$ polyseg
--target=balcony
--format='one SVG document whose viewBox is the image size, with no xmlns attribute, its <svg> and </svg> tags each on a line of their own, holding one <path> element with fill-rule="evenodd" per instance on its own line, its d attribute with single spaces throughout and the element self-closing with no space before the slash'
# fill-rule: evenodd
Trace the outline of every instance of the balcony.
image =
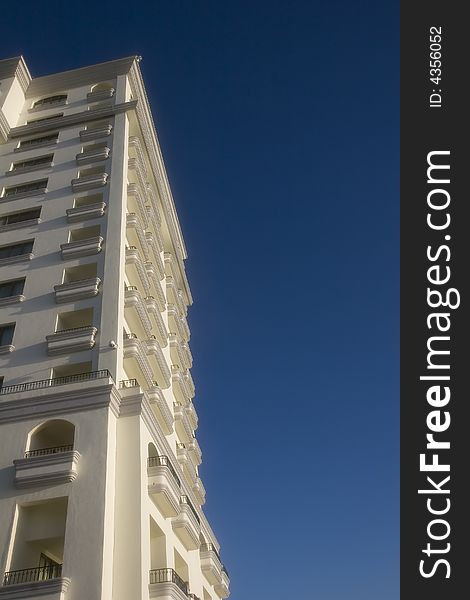
<svg viewBox="0 0 470 600">
<path fill-rule="evenodd" d="M 43 380 L 41 380 L 5 386 L 0 388 L 0 395 L 15 394 L 17 393 L 26 394 L 47 388 L 53 388 L 57 386 L 72 384 L 78 384 L 82 387 L 85 382 L 106 379 L 108 384 L 113 381 L 108 370 L 101 370 L 99 371 L 95 371 L 70 375 Z"/>
<path fill-rule="evenodd" d="M 175 305 L 169 302 L 167 306 L 168 310 L 168 319 L 169 327 L 170 331 L 175 332 L 179 337 L 179 338 L 185 342 L 188 342 L 190 337 L 189 327 L 188 326 L 185 317 L 181 316 L 178 311 Z"/>
<path fill-rule="evenodd" d="M 32 600 L 41 600 L 46 597 L 49 600 L 62 600 L 67 592 L 70 584 L 70 579 L 62 577 L 62 565 L 50 565 L 46 566 L 4 572 L 3 584 L 0 588 L 0 600 L 17 600 L 25 598 Z"/>
<path fill-rule="evenodd" d="M 202 453 L 197 439 L 193 436 L 191 440 L 187 446 L 193 462 L 195 466 L 199 466 L 202 461 Z"/>
<path fill-rule="evenodd" d="M 87 93 L 87 102 L 91 103 L 94 102 L 98 102 L 111 99 L 114 95 L 115 91 L 114 88 L 109 88 L 107 89 L 94 91 Z"/>
<path fill-rule="evenodd" d="M 154 294 L 159 304 L 161 312 L 165 311 L 166 305 L 166 301 L 161 284 L 158 278 L 154 267 L 152 263 L 148 261 L 145 266 L 146 266 L 147 274 L 151 287 L 151 294 Z"/>
<path fill-rule="evenodd" d="M 153 259 L 157 272 L 159 281 L 163 279 L 165 275 L 164 270 L 163 263 L 160 255 L 160 251 L 156 243 L 155 235 L 147 231 L 145 235 L 146 237 L 146 241 L 149 249 L 151 250 Z"/>
<path fill-rule="evenodd" d="M 133 157 L 129 157 L 128 162 L 129 177 L 136 183 L 138 184 L 143 194 L 146 196 L 148 191 L 147 176 L 144 164 L 137 158 Z"/>
<path fill-rule="evenodd" d="M 48 485 L 71 482 L 76 479 L 78 471 L 78 463 L 80 456 L 78 452 L 73 450 L 73 445 L 67 445 L 40 449 L 31 451 L 25 453 L 25 458 L 14 460 L 15 472 L 15 486 L 21 488 L 38 485 Z"/>
<path fill-rule="evenodd" d="M 76 154 L 76 163 L 80 166 L 94 163 L 103 161 L 108 159 L 111 151 L 109 147 L 104 146 L 99 148 L 86 148 L 80 153 Z"/>
<path fill-rule="evenodd" d="M 221 583 L 214 586 L 214 589 L 218 595 L 222 598 L 226 598 L 230 595 L 229 586 L 230 582 L 228 574 L 225 568 L 226 567 L 222 567 L 221 579 Z"/>
<path fill-rule="evenodd" d="M 183 580 L 176 572 L 174 569 L 168 568 L 164 568 L 160 569 L 154 569 L 149 572 L 149 597 L 161 600 L 188 600 L 188 583 Z"/>
<path fill-rule="evenodd" d="M 180 481 L 172 464 L 168 456 L 159 456 L 149 457 L 147 469 L 148 477 L 148 492 L 164 517 L 173 517 L 179 514 Z"/>
<path fill-rule="evenodd" d="M 142 172 L 145 179 L 147 176 L 147 171 L 145 166 L 145 162 L 143 149 L 140 140 L 137 136 L 130 136 L 128 141 L 129 143 L 129 154 L 131 158 L 135 158 L 141 164 Z"/>
<path fill-rule="evenodd" d="M 47 353 L 50 355 L 66 354 L 73 352 L 88 350 L 92 349 L 95 344 L 95 338 L 97 331 L 96 327 L 87 325 L 70 329 L 59 330 L 50 335 L 46 336 L 47 346 Z"/>
<path fill-rule="evenodd" d="M 175 333 L 169 333 L 170 349 L 170 354 L 174 364 L 177 365 L 181 365 L 186 369 L 191 368 L 192 364 L 192 355 L 190 351 L 187 343 L 182 343 Z"/>
<path fill-rule="evenodd" d="M 166 347 L 167 345 L 168 332 L 162 317 L 160 307 L 157 303 L 157 299 L 153 296 L 146 296 L 145 299 L 145 303 L 150 316 L 155 326 L 157 334 L 157 337 L 160 343 L 161 347 Z"/>
<path fill-rule="evenodd" d="M 107 124 L 105 125 L 101 125 L 97 127 L 88 128 L 80 131 L 80 138 L 82 142 L 90 141 L 98 139 L 109 136 L 112 130 L 112 124 Z"/>
<path fill-rule="evenodd" d="M 206 491 L 203 484 L 201 479 L 197 476 L 195 482 L 192 487 L 192 490 L 200 506 L 204 504 L 205 503 Z"/>
<path fill-rule="evenodd" d="M 200 522 L 198 514 L 187 496 L 181 496 L 180 501 L 180 514 L 172 519 L 172 524 L 173 530 L 188 551 L 199 548 Z"/>
<path fill-rule="evenodd" d="M 185 442 L 188 442 L 192 439 L 193 433 L 188 417 L 183 405 L 178 402 L 174 402 L 174 411 L 175 427 L 179 438 Z"/>
<path fill-rule="evenodd" d="M 188 452 L 185 444 L 179 441 L 176 445 L 176 449 L 177 459 L 179 463 L 183 466 L 187 465 L 188 461 Z"/>
<path fill-rule="evenodd" d="M 102 246 L 104 239 L 100 236 L 93 237 L 69 242 L 60 245 L 61 251 L 62 259 L 67 260 L 100 253 L 102 250 Z"/>
<path fill-rule="evenodd" d="M 126 213 L 126 232 L 128 240 L 132 246 L 138 246 L 139 244 L 146 261 L 149 257 L 149 251 L 146 236 L 140 218 L 137 213 L 133 212 Z"/>
<path fill-rule="evenodd" d="M 77 193 L 98 188 L 105 186 L 107 184 L 109 175 L 105 172 L 95 174 L 78 176 L 78 178 L 72 179 L 71 183 L 73 192 Z"/>
<path fill-rule="evenodd" d="M 132 362 L 132 366 L 127 365 L 125 368 L 126 372 L 130 372 L 132 368 L 136 373 L 136 379 L 139 381 L 145 381 L 147 386 L 153 386 L 154 382 L 152 369 L 146 355 L 146 349 L 142 342 L 137 337 L 135 333 L 129 333 L 124 336 L 123 343 L 123 358 Z"/>
<path fill-rule="evenodd" d="M 185 303 L 181 291 L 177 287 L 175 280 L 172 276 L 168 275 L 166 277 L 166 283 L 168 302 L 175 305 L 180 315 L 187 315 L 187 308 Z"/>
<path fill-rule="evenodd" d="M 186 377 L 187 371 L 182 369 L 179 365 L 173 364 L 171 367 L 171 372 L 173 388 L 174 393 L 176 398 L 182 405 L 186 406 L 191 400 L 194 396 L 188 378 Z"/>
<path fill-rule="evenodd" d="M 149 216 L 146 207 L 144 193 L 140 188 L 138 184 L 130 182 L 132 183 L 128 183 L 127 189 L 128 203 L 130 206 L 134 206 L 138 209 L 139 215 L 142 221 L 143 228 L 146 229 L 148 225 L 148 220 Z"/>
<path fill-rule="evenodd" d="M 56 285 L 54 286 L 55 298 L 56 303 L 63 303 L 75 301 L 96 296 L 99 292 L 99 288 L 101 284 L 101 279 L 97 277 L 89 278 Z"/>
<path fill-rule="evenodd" d="M 67 218 L 68 222 L 78 222 L 90 219 L 99 218 L 103 216 L 106 208 L 106 202 L 96 202 L 98 203 L 87 204 L 73 207 L 73 208 L 66 209 Z"/>
<path fill-rule="evenodd" d="M 152 334 L 152 324 L 150 320 L 146 305 L 138 289 L 134 286 L 128 286 L 125 290 L 125 311 L 126 319 L 130 327 L 135 331 L 141 330 L 143 334 L 143 337 L 150 337 Z"/>
<path fill-rule="evenodd" d="M 189 402 L 184 408 L 187 414 L 191 427 L 193 430 L 197 429 L 198 423 L 198 418 L 193 402 Z"/>
<path fill-rule="evenodd" d="M 134 281 L 139 280 L 143 289 L 147 295 L 150 291 L 150 287 L 151 287 L 147 272 L 142 261 L 137 247 L 133 246 L 127 246 L 125 252 L 127 272 L 129 273 L 130 278 Z"/>
<path fill-rule="evenodd" d="M 171 381 L 171 373 L 161 348 L 155 336 L 145 341 L 147 355 L 159 386 L 164 389 L 169 388 Z"/>
<path fill-rule="evenodd" d="M 201 570 L 211 585 L 222 584 L 222 570 L 223 566 L 219 555 L 213 543 L 202 543 L 200 549 Z"/>
<path fill-rule="evenodd" d="M 149 402 L 152 407 L 160 425 L 163 431 L 167 435 L 173 433 L 173 415 L 167 403 L 162 391 L 156 382 L 153 382 L 149 389 L 145 393 Z"/>
</svg>

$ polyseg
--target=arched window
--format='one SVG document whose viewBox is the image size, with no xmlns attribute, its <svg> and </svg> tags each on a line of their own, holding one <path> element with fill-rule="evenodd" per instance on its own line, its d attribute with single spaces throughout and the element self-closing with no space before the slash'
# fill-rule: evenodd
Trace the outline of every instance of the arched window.
<svg viewBox="0 0 470 600">
<path fill-rule="evenodd" d="M 26 454 L 26 457 L 37 456 L 62 452 L 73 450 L 75 431 L 75 426 L 68 421 L 62 420 L 50 420 L 35 428 L 29 435 L 29 442 Z"/>
<path fill-rule="evenodd" d="M 52 106 L 58 104 L 64 104 L 67 99 L 67 94 L 60 94 L 52 96 L 46 97 L 38 100 L 33 104 L 33 108 Z"/>
<path fill-rule="evenodd" d="M 91 90 L 92 93 L 99 92 L 103 92 L 107 91 L 111 92 L 111 96 L 114 92 L 114 89 L 111 83 L 107 82 L 103 82 L 93 86 Z"/>
</svg>

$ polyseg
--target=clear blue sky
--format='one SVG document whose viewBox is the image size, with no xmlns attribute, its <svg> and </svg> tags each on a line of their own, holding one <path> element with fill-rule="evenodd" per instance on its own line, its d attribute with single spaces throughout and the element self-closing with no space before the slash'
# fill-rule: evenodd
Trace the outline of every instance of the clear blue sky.
<svg viewBox="0 0 470 600">
<path fill-rule="evenodd" d="M 222 544 L 222 554 L 231 574 L 233 600 L 394 600 L 398 598 L 398 251 L 399 35 L 398 2 L 306 1 L 158 1 L 144 2 L 20 2 L 3 14 L 2 57 L 23 53 L 34 76 L 134 54 L 143 55 L 142 67 L 190 257 L 187 267 L 195 302 L 190 314 L 200 440 L 205 458 L 201 471 L 207 490 L 206 512 Z"/>
</svg>

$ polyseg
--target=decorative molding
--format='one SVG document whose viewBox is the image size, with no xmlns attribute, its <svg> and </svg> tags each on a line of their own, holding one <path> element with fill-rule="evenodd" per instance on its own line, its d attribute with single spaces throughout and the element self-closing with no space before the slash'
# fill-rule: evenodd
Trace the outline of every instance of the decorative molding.
<svg viewBox="0 0 470 600">
<path fill-rule="evenodd" d="M 68 354 L 70 352 L 89 350 L 95 346 L 95 337 L 97 332 L 97 328 L 92 326 L 86 326 L 71 330 L 59 331 L 46 336 L 47 346 L 47 351 L 48 355 Z"/>
<path fill-rule="evenodd" d="M 18 222 L 0 226 L 0 233 L 28 227 L 35 226 L 42 222 L 40 218 L 36 218 L 34 219 L 30 219 L 23 221 Z"/>
<path fill-rule="evenodd" d="M 152 325 L 150 320 L 145 302 L 144 302 L 140 293 L 137 289 L 126 289 L 124 294 L 125 298 L 124 303 L 125 309 L 135 309 L 139 317 L 142 327 L 145 332 L 147 336 L 150 336 L 152 331 Z"/>
<path fill-rule="evenodd" d="M 101 283 L 101 279 L 97 277 L 92 278 L 56 285 L 54 287 L 56 303 L 62 303 L 71 302 L 95 296 L 99 293 L 99 288 Z"/>
<path fill-rule="evenodd" d="M 101 120 L 136 108 L 137 100 L 127 102 L 90 111 L 87 110 L 43 121 L 39 121 L 16 127 L 10 129 L 9 138 L 14 139 L 20 137 L 48 131 L 72 126 L 96 120 Z"/>
<path fill-rule="evenodd" d="M 33 253 L 27 253 L 25 254 L 16 256 L 8 257 L 0 259 L 0 266 L 2 266 L 16 263 L 21 262 L 26 262 L 31 260 L 35 257 Z"/>
<path fill-rule="evenodd" d="M 90 255 L 97 254 L 102 251 L 102 246 L 104 239 L 100 236 L 66 243 L 60 245 L 62 258 L 64 260 L 77 258 Z"/>
<path fill-rule="evenodd" d="M 0 355 L 3 355 L 8 354 L 14 351 L 16 346 L 9 344 L 6 345 L 0 345 Z"/>
<path fill-rule="evenodd" d="M 38 485 L 46 485 L 71 482 L 77 478 L 78 472 L 78 463 L 80 456 L 79 452 L 73 450 L 59 453 L 27 458 L 17 459 L 13 461 L 15 468 L 15 486 L 21 488 Z"/>
<path fill-rule="evenodd" d="M 155 357 L 155 364 L 157 368 L 157 378 L 159 386 L 165 389 L 169 387 L 171 383 L 171 373 L 161 348 L 157 340 L 155 339 L 149 339 L 145 341 L 146 352 L 148 356 Z"/>
<path fill-rule="evenodd" d="M 115 92 L 115 88 L 111 88 L 104 90 L 94 91 L 87 93 L 87 102 L 91 103 L 94 102 L 98 102 L 110 99 L 114 96 Z"/>
<path fill-rule="evenodd" d="M 19 294 L 19 295 L 12 296 L 0 299 L 0 307 L 8 305 L 17 303 L 22 302 L 25 300 L 25 296 L 23 294 Z"/>
<path fill-rule="evenodd" d="M 106 202 L 99 202 L 97 203 L 89 204 L 78 206 L 72 208 L 66 209 L 67 218 L 68 222 L 77 222 L 90 219 L 99 218 L 103 216 L 106 208 Z"/>
<path fill-rule="evenodd" d="M 73 191 L 77 193 L 105 186 L 107 184 L 109 175 L 105 173 L 81 176 L 72 180 L 71 183 Z"/>
<path fill-rule="evenodd" d="M 49 600 L 53 598 L 58 600 L 62 600 L 64 594 L 66 594 L 70 584 L 71 579 L 64 577 L 58 578 L 4 586 L 0 586 L 0 600 L 16 600 L 31 599 L 47 595 Z"/>
<path fill-rule="evenodd" d="M 153 599 L 162 600 L 188 600 L 188 596 L 173 582 L 160 582 L 162 583 L 149 584 L 149 598 Z"/>
<path fill-rule="evenodd" d="M 161 511 L 165 518 L 178 516 L 180 507 L 179 500 L 181 492 L 179 487 L 169 467 L 164 465 L 152 466 L 147 467 L 148 483 L 148 492 Z"/>
<path fill-rule="evenodd" d="M 103 161 L 108 159 L 111 151 L 109 147 L 103 147 L 103 148 L 88 150 L 86 149 L 80 153 L 76 154 L 76 163 L 80 166 L 86 164 L 90 164 Z"/>
<path fill-rule="evenodd" d="M 172 519 L 172 526 L 173 530 L 179 538 L 187 550 L 194 550 L 199 548 L 199 542 L 200 526 L 195 517 L 190 506 L 186 504 L 180 504 L 180 514 Z"/>
<path fill-rule="evenodd" d="M 94 128 L 81 130 L 79 134 L 82 142 L 90 141 L 102 138 L 102 137 L 106 137 L 110 135 L 113 127 L 110 123 L 108 125 L 100 127 L 96 127 Z"/>
</svg>

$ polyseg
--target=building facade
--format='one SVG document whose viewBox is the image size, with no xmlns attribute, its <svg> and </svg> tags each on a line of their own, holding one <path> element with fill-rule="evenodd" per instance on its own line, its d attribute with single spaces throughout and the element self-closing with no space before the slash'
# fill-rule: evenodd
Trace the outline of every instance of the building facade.
<svg viewBox="0 0 470 600">
<path fill-rule="evenodd" d="M 0 61 L 0 566 L 0 600 L 26 598 L 46 600 L 216 600 L 229 596 L 229 578 L 220 558 L 220 546 L 203 512 L 205 490 L 198 473 L 202 453 L 194 433 L 197 427 L 186 309 L 192 301 L 184 266 L 186 252 L 137 58 L 133 57 L 32 79 L 22 57 Z"/>
</svg>

